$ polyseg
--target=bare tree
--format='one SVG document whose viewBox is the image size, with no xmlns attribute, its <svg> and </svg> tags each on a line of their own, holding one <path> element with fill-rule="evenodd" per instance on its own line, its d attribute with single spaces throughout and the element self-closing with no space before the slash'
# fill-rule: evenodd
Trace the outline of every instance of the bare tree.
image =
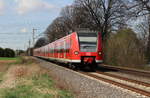
<svg viewBox="0 0 150 98">
<path fill-rule="evenodd" d="M 74 5 L 68 6 L 64 8 L 61 12 L 61 17 L 65 20 L 63 21 L 65 29 L 68 33 L 71 29 L 71 31 L 76 31 L 76 29 L 81 28 L 93 28 L 93 26 L 94 26 L 91 18 L 88 11 L 82 6 L 79 6 L 75 4 Z"/>
<path fill-rule="evenodd" d="M 75 4 L 74 5 L 73 15 L 74 17 L 73 18 L 74 24 L 76 28 L 87 28 L 93 30 L 97 30 L 97 27 L 95 26 L 97 26 L 91 17 L 91 15 L 90 15 L 88 10 L 83 6 Z"/>
<path fill-rule="evenodd" d="M 74 24 L 72 23 L 74 23 L 73 19 L 74 15 L 73 17 L 73 12 L 74 6 L 66 6 L 66 7 L 62 9 L 61 14 L 62 19 L 63 17 L 64 28 L 65 26 L 65 31 L 68 32 L 71 30 L 74 30 Z"/>
<path fill-rule="evenodd" d="M 124 26 L 125 25 L 126 25 L 127 18 L 126 17 L 128 13 L 126 3 L 125 3 L 121 0 L 76 0 L 75 3 L 82 6 L 86 8 L 86 9 L 89 13 L 91 17 L 91 18 L 94 22 L 96 24 L 97 30 L 101 31 L 102 32 L 104 37 L 105 37 L 114 29 L 120 28 L 120 25 Z"/>
<path fill-rule="evenodd" d="M 55 19 L 52 23 L 53 24 L 50 24 L 45 32 L 45 33 L 48 37 L 50 42 L 55 41 L 55 40 L 60 38 L 66 35 L 66 31 L 64 23 L 64 18 L 63 17 L 59 17 Z"/>
<path fill-rule="evenodd" d="M 48 39 L 44 37 L 42 37 L 38 39 L 34 47 L 34 48 L 38 48 L 45 45 L 49 43 Z"/>
<path fill-rule="evenodd" d="M 150 60 L 150 0 L 129 0 L 131 3 L 130 8 L 129 6 L 130 10 L 132 10 L 136 17 L 137 18 L 142 17 L 146 19 L 144 20 L 146 24 L 140 26 L 142 30 L 144 30 L 145 33 L 148 32 L 147 43 L 147 50 L 146 48 L 147 52 L 146 54 L 147 54 Z"/>
<path fill-rule="evenodd" d="M 148 42 L 149 28 L 149 24 L 146 17 L 144 17 L 144 20 L 142 17 L 143 21 L 142 21 L 137 25 L 136 30 L 140 33 L 138 34 L 143 46 L 143 48 L 146 52 L 147 42 Z"/>
<path fill-rule="evenodd" d="M 74 4 L 70 6 L 68 6 L 62 9 L 61 14 L 61 16 L 54 20 L 52 24 L 48 27 L 46 32 L 48 35 L 50 39 L 50 41 L 54 41 L 53 40 L 61 37 L 68 33 L 70 30 L 74 31 L 78 28 L 89 28 L 89 29 L 101 31 L 103 35 L 103 37 L 105 37 L 113 30 L 123 28 L 128 25 L 126 25 L 127 17 L 127 8 L 126 3 L 120 0 L 75 0 Z M 58 34 L 57 38 L 56 38 L 55 34 Z M 54 36 L 52 39 L 51 36 Z"/>
</svg>

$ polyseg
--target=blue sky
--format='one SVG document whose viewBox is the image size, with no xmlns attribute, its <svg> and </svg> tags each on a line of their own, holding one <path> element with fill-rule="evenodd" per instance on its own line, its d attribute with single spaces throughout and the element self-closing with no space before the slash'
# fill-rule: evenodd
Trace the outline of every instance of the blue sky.
<svg viewBox="0 0 150 98">
<path fill-rule="evenodd" d="M 32 28 L 34 28 L 39 29 L 36 31 L 36 35 L 38 35 L 43 32 L 45 31 L 45 30 L 48 26 L 59 14 L 62 8 L 73 3 L 73 0 L 0 0 L 0 47 L 6 48 L 19 49 L 25 49 L 27 48 L 29 39 L 32 39 Z"/>
</svg>

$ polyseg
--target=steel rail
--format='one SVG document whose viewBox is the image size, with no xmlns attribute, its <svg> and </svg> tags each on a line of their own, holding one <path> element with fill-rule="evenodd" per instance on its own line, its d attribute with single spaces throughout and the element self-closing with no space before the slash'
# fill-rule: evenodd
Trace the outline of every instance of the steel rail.
<svg viewBox="0 0 150 98">
<path fill-rule="evenodd" d="M 108 79 L 102 77 L 92 74 L 91 74 L 84 72 L 80 72 L 80 73 L 94 78 L 108 83 L 115 85 L 122 88 L 127 89 L 140 94 L 145 96 L 150 97 L 150 92 L 137 88 L 124 84 L 118 82 Z"/>
<path fill-rule="evenodd" d="M 141 76 L 150 78 L 150 72 L 136 69 L 130 68 L 117 67 L 115 66 L 105 65 L 101 64 L 103 65 L 98 65 L 102 68 L 111 69 L 112 70 L 116 70 L 120 72 L 131 74 Z"/>
<path fill-rule="evenodd" d="M 97 71 L 96 73 L 105 75 L 115 78 L 119 79 L 130 82 L 141 85 L 148 87 L 150 87 L 150 83 L 148 83 L 141 81 L 136 80 L 127 78 L 126 77 L 122 77 L 117 75 L 115 75 L 108 73 L 101 72 Z"/>
<path fill-rule="evenodd" d="M 87 72 L 79 71 L 75 71 L 78 72 L 84 75 L 95 78 L 95 79 L 106 82 L 107 83 L 109 83 L 117 86 L 122 88 L 127 89 L 129 90 L 137 93 L 145 96 L 150 97 L 150 92 L 148 91 L 143 90 L 132 86 L 130 86 L 126 84 L 117 82 L 113 80 L 101 77 L 97 75 L 91 74 Z M 113 77 L 118 78 L 121 80 L 127 80 L 132 83 L 133 81 L 133 83 L 137 83 L 145 86 L 149 86 L 150 84 L 138 81 L 124 78 L 124 77 L 117 76 L 108 74 L 104 73 L 106 74 L 103 73 L 104 75 Z M 102 73 L 99 72 L 95 72 L 100 74 Z M 61 65 L 56 64 L 59 66 Z"/>
</svg>

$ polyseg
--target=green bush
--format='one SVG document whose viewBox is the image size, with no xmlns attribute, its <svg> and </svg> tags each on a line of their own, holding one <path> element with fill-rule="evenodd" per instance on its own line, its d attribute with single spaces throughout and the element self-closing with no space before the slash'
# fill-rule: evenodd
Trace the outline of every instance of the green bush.
<svg viewBox="0 0 150 98">
<path fill-rule="evenodd" d="M 107 41 L 104 46 L 104 50 L 105 56 L 104 55 L 105 60 L 105 63 L 113 65 L 130 66 L 134 67 L 140 65 L 142 65 L 146 63 L 144 52 L 144 50 L 140 47 L 142 46 L 138 38 L 137 37 L 135 32 L 130 29 L 122 29 L 124 30 L 119 30 L 116 34 L 112 34 Z"/>
<path fill-rule="evenodd" d="M 12 49 L 6 48 L 4 51 L 4 57 L 15 57 L 15 53 Z"/>
<path fill-rule="evenodd" d="M 0 57 L 15 57 L 15 53 L 14 50 L 13 50 L 9 48 L 5 48 L 7 49 L 0 48 Z"/>
<path fill-rule="evenodd" d="M 4 55 L 4 49 L 2 48 L 0 48 L 0 57 L 3 57 Z"/>
</svg>

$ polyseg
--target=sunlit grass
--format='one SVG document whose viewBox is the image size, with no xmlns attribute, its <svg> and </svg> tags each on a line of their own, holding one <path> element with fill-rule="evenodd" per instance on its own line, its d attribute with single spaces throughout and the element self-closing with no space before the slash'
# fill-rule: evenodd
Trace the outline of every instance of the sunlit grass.
<svg viewBox="0 0 150 98">
<path fill-rule="evenodd" d="M 7 57 L 0 57 L 0 60 L 16 60 L 20 57 L 15 57 L 13 58 L 9 57 L 11 58 Z"/>
<path fill-rule="evenodd" d="M 8 88 L 0 89 L 0 98 L 73 98 L 73 95 L 69 92 L 65 90 L 60 90 L 56 88 L 55 87 L 55 83 L 50 78 L 47 74 L 44 74 L 40 75 L 34 76 L 30 78 L 27 78 L 28 81 L 32 81 L 31 84 L 22 84 L 18 85 L 14 88 Z"/>
<path fill-rule="evenodd" d="M 28 65 L 33 63 L 36 62 L 32 59 L 27 57 L 17 57 L 15 62 L 9 64 L 24 64 Z"/>
<path fill-rule="evenodd" d="M 73 94 L 70 92 L 66 90 L 60 89 L 60 88 L 56 86 L 55 81 L 54 82 L 48 74 L 47 71 L 43 70 L 42 70 L 37 66 L 37 62 L 30 57 L 18 57 L 15 62 L 6 65 L 8 65 L 8 66 L 4 71 L 0 72 L 0 82 L 0 86 L 2 86 L 2 88 L 0 88 L 0 98 L 73 98 Z M 2 85 L 1 84 L 5 83 L 7 80 L 8 79 L 12 77 L 13 77 L 17 80 L 13 80 L 9 81 L 10 83 L 6 83 L 9 85 L 11 85 L 11 81 L 15 81 L 15 86 L 10 88 L 10 86 L 7 86 L 6 87 Z M 6 77 L 11 76 L 8 78 Z"/>
</svg>

